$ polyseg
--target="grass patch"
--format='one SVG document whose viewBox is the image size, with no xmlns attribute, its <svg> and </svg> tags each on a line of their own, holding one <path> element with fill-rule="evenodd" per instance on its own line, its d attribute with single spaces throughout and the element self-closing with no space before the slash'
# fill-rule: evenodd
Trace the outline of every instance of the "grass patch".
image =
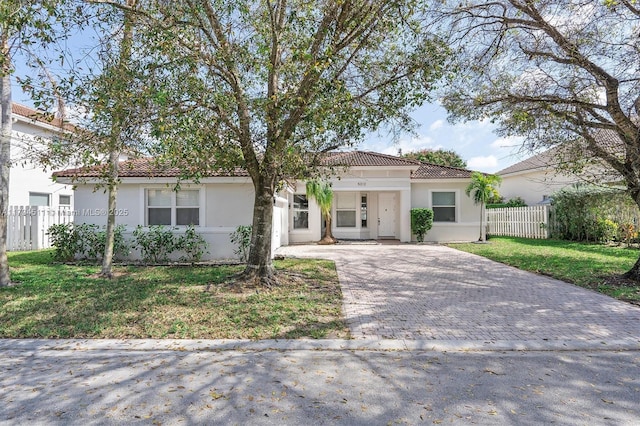
<svg viewBox="0 0 640 426">
<path fill-rule="evenodd" d="M 478 255 L 525 270 L 546 275 L 603 293 L 618 299 L 634 303 L 640 302 L 640 283 L 624 279 L 619 276 L 629 270 L 638 258 L 640 252 L 634 248 L 615 247 L 596 244 L 589 244 L 556 240 L 543 240 L 508 237 L 492 237 L 488 244 L 461 243 L 448 245 L 454 248 Z"/>
<path fill-rule="evenodd" d="M 12 279 L 20 285 L 0 289 L 0 338 L 184 338 L 195 339 L 348 338 L 348 330 L 341 314 L 342 296 L 333 262 L 317 260 L 284 260 L 274 262 L 281 285 L 273 289 L 240 293 L 225 285 L 231 276 L 241 270 L 241 266 L 159 267 L 120 266 L 115 268 L 115 277 L 111 280 L 97 278 L 99 267 L 91 265 L 50 264 L 51 251 L 8 253 Z"/>
</svg>

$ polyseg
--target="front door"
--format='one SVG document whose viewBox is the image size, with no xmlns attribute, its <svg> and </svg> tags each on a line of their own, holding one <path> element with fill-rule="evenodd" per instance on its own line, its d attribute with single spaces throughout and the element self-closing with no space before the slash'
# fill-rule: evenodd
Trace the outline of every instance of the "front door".
<svg viewBox="0 0 640 426">
<path fill-rule="evenodd" d="M 378 238 L 396 238 L 395 230 L 396 230 L 396 193 L 378 193 Z"/>
</svg>

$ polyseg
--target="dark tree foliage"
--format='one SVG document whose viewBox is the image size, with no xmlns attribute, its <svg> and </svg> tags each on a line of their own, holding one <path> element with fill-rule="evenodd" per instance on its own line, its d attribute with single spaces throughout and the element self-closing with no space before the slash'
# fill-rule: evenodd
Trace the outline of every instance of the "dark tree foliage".
<svg viewBox="0 0 640 426">
<path fill-rule="evenodd" d="M 430 149 L 421 149 L 423 150 L 409 152 L 402 155 L 406 158 L 413 159 L 427 163 L 445 166 L 461 168 L 466 168 L 467 164 L 461 157 L 459 154 L 452 150 L 446 150 L 440 149 L 436 150 Z"/>
</svg>

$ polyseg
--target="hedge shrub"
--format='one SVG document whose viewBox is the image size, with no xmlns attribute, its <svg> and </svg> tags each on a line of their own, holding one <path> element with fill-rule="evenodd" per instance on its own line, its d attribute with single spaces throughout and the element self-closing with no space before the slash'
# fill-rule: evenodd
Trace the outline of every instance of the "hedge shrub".
<svg viewBox="0 0 640 426">
<path fill-rule="evenodd" d="M 553 238 L 578 241 L 608 242 L 618 239 L 622 236 L 628 237 L 619 231 L 619 223 L 626 226 L 637 223 L 640 212 L 635 204 L 629 196 L 621 190 L 613 188 L 587 187 L 580 187 L 563 190 L 553 194 L 553 211 L 551 233 Z"/>
<path fill-rule="evenodd" d="M 416 237 L 418 242 L 423 242 L 425 234 L 431 229 L 433 222 L 433 210 L 425 208 L 414 208 L 410 210 L 411 218 L 411 228 L 412 232 Z"/>
</svg>

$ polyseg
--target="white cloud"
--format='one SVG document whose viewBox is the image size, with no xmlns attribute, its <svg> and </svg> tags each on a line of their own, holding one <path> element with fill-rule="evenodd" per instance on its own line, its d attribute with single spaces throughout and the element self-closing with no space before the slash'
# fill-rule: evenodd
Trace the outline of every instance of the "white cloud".
<svg viewBox="0 0 640 426">
<path fill-rule="evenodd" d="M 495 140 L 489 145 L 492 149 L 512 149 L 516 148 L 516 149 L 520 147 L 522 143 L 522 137 L 503 137 Z"/>
<path fill-rule="evenodd" d="M 467 163 L 468 168 L 473 170 L 486 171 L 495 171 L 498 165 L 498 159 L 493 155 L 486 156 L 480 156 L 474 157 L 469 159 Z"/>
<path fill-rule="evenodd" d="M 435 143 L 434 139 L 428 136 L 421 135 L 421 136 L 407 140 L 404 139 L 395 144 L 388 146 L 381 151 L 382 153 L 390 155 L 397 155 L 400 149 L 404 153 L 421 150 L 426 148 L 436 150 L 442 148 L 442 145 Z"/>
<path fill-rule="evenodd" d="M 439 129 L 443 127 L 444 121 L 442 120 L 437 120 L 431 124 L 429 128 L 430 131 L 433 131 Z"/>
</svg>

